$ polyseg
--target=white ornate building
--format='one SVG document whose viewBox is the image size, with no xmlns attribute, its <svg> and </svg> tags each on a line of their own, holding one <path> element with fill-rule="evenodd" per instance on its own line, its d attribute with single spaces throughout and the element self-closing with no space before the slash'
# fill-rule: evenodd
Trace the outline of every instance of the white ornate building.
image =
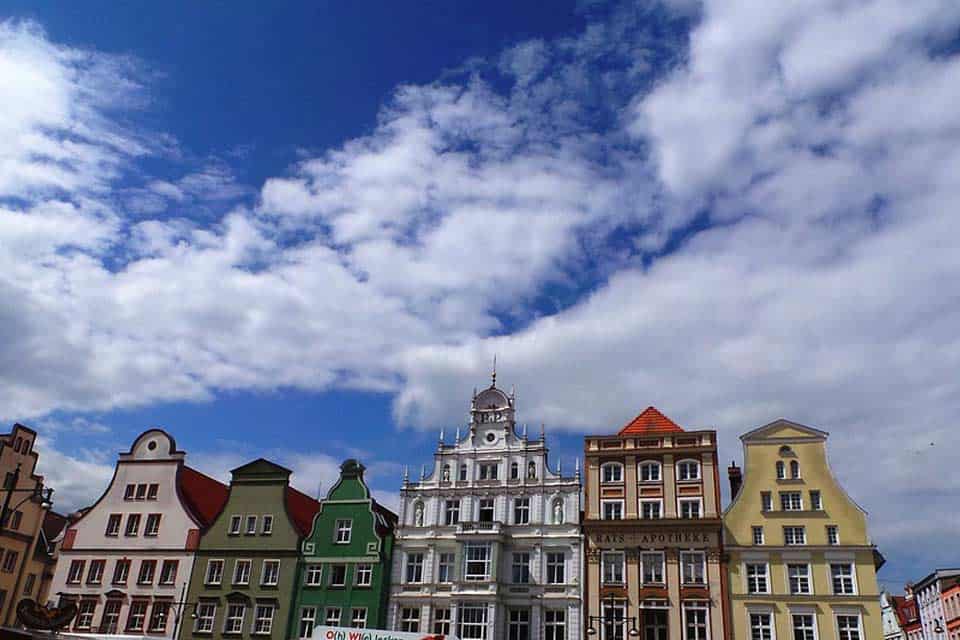
<svg viewBox="0 0 960 640">
<path fill-rule="evenodd" d="M 424 468 L 419 481 L 410 481 L 405 471 L 401 497 L 401 510 L 392 575 L 389 620 L 393 630 L 455 635 L 459 638 L 497 640 L 578 640 L 581 636 L 581 571 L 582 541 L 579 528 L 580 498 L 579 463 L 574 475 L 563 477 L 559 469 L 548 468 L 547 448 L 542 429 L 539 437 L 527 438 L 526 428 L 518 431 L 515 421 L 514 397 L 495 387 L 496 373 L 492 385 L 472 398 L 469 428 L 462 438 L 459 430 L 452 445 L 441 437 L 431 471 Z"/>
</svg>

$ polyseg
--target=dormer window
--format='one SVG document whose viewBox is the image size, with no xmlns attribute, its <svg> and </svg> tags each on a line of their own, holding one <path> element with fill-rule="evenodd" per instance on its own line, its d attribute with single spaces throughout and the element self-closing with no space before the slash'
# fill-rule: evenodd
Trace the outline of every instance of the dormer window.
<svg viewBox="0 0 960 640">
<path fill-rule="evenodd" d="M 623 465 L 618 462 L 609 462 L 601 465 L 601 478 L 603 483 L 618 483 L 623 482 Z"/>
</svg>

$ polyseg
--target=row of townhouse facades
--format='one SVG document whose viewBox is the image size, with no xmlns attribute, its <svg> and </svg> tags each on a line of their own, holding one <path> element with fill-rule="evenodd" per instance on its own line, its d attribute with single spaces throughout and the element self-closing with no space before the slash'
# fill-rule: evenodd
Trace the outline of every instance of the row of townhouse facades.
<svg viewBox="0 0 960 640">
<path fill-rule="evenodd" d="M 905 584 L 904 595 L 896 596 L 884 591 L 881 598 L 884 640 L 960 640 L 960 568 L 935 570 L 917 582 Z"/>
<path fill-rule="evenodd" d="M 111 483 L 98 501 L 75 515 L 58 538 L 56 570 L 37 600 L 75 601 L 79 611 L 69 631 L 79 633 L 194 639 L 278 640 L 311 638 L 317 625 L 370 628 L 483 640 L 723 640 L 872 640 L 883 637 L 876 571 L 883 561 L 868 537 L 865 514 L 835 480 L 827 461 L 825 432 L 781 419 L 742 435 L 743 465 L 727 467 L 732 499 L 723 510 L 716 430 L 685 429 L 651 406 L 613 433 L 584 437 L 584 459 L 567 472 L 550 462 L 544 430 L 532 435 L 516 422 L 515 396 L 497 387 L 495 377 L 489 386 L 471 397 L 468 423 L 448 439 L 442 432 L 431 462 L 412 478 L 404 471 L 396 515 L 373 499 L 359 461 L 344 461 L 339 480 L 320 501 L 290 487 L 290 470 L 261 458 L 233 470 L 228 486 L 189 467 L 171 435 L 157 428 L 145 432 L 119 457 Z"/>
</svg>

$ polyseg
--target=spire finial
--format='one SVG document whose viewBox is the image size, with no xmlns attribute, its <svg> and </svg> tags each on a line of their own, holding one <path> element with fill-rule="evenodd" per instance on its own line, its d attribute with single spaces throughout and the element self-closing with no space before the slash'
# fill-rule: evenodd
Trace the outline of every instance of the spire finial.
<svg viewBox="0 0 960 640">
<path fill-rule="evenodd" d="M 576 456 L 575 461 L 575 475 L 578 479 L 580 475 L 580 458 Z"/>
<path fill-rule="evenodd" d="M 443 427 L 442 426 L 440 432 L 439 437 L 439 441 L 442 445 L 444 443 L 445 435 L 445 431 Z"/>
<path fill-rule="evenodd" d="M 525 423 L 523 424 L 522 435 L 525 440 L 527 437 L 527 424 Z"/>
<path fill-rule="evenodd" d="M 458 424 L 456 431 L 456 444 L 459 444 L 461 437 L 460 427 Z"/>
<path fill-rule="evenodd" d="M 403 470 L 403 482 L 406 483 L 408 482 L 409 474 L 409 469 L 407 465 L 404 465 Z"/>
<path fill-rule="evenodd" d="M 421 474 L 420 479 L 423 480 L 426 478 L 426 465 L 424 464 L 421 469 Z"/>
<path fill-rule="evenodd" d="M 545 441 L 545 426 L 543 422 L 541 422 L 540 437 L 540 441 Z"/>
<path fill-rule="evenodd" d="M 491 378 L 492 378 L 491 388 L 496 386 L 496 362 L 497 358 L 496 354 L 494 354 L 493 359 L 493 366 Z"/>
<path fill-rule="evenodd" d="M 562 476 L 562 458 L 558 458 L 557 463 L 557 472 L 558 476 Z"/>
</svg>

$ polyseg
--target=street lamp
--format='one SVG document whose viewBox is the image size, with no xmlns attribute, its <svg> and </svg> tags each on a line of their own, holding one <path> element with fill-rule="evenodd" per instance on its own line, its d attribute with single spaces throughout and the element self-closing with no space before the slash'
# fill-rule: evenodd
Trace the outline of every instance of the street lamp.
<svg viewBox="0 0 960 640">
<path fill-rule="evenodd" d="M 41 508 L 48 509 L 52 506 L 52 496 L 54 492 L 53 488 L 45 487 L 42 483 L 38 483 L 32 488 L 17 488 L 21 471 L 21 464 L 18 463 L 13 473 L 7 476 L 5 488 L 7 492 L 0 514 L 0 531 L 6 526 L 8 520 L 13 512 L 27 501 L 32 500 L 40 503 Z M 23 493 L 29 494 L 11 508 L 10 503 L 14 492 Z"/>
<path fill-rule="evenodd" d="M 593 636 L 597 634 L 597 630 L 593 623 L 597 622 L 601 625 L 611 625 L 620 624 L 629 621 L 630 628 L 627 634 L 632 637 L 640 636 L 637 627 L 637 620 L 635 616 L 624 617 L 620 617 L 613 614 L 613 609 L 616 603 L 616 599 L 611 592 L 602 607 L 612 612 L 610 619 L 603 615 L 588 617 L 588 624 L 587 635 Z"/>
</svg>

